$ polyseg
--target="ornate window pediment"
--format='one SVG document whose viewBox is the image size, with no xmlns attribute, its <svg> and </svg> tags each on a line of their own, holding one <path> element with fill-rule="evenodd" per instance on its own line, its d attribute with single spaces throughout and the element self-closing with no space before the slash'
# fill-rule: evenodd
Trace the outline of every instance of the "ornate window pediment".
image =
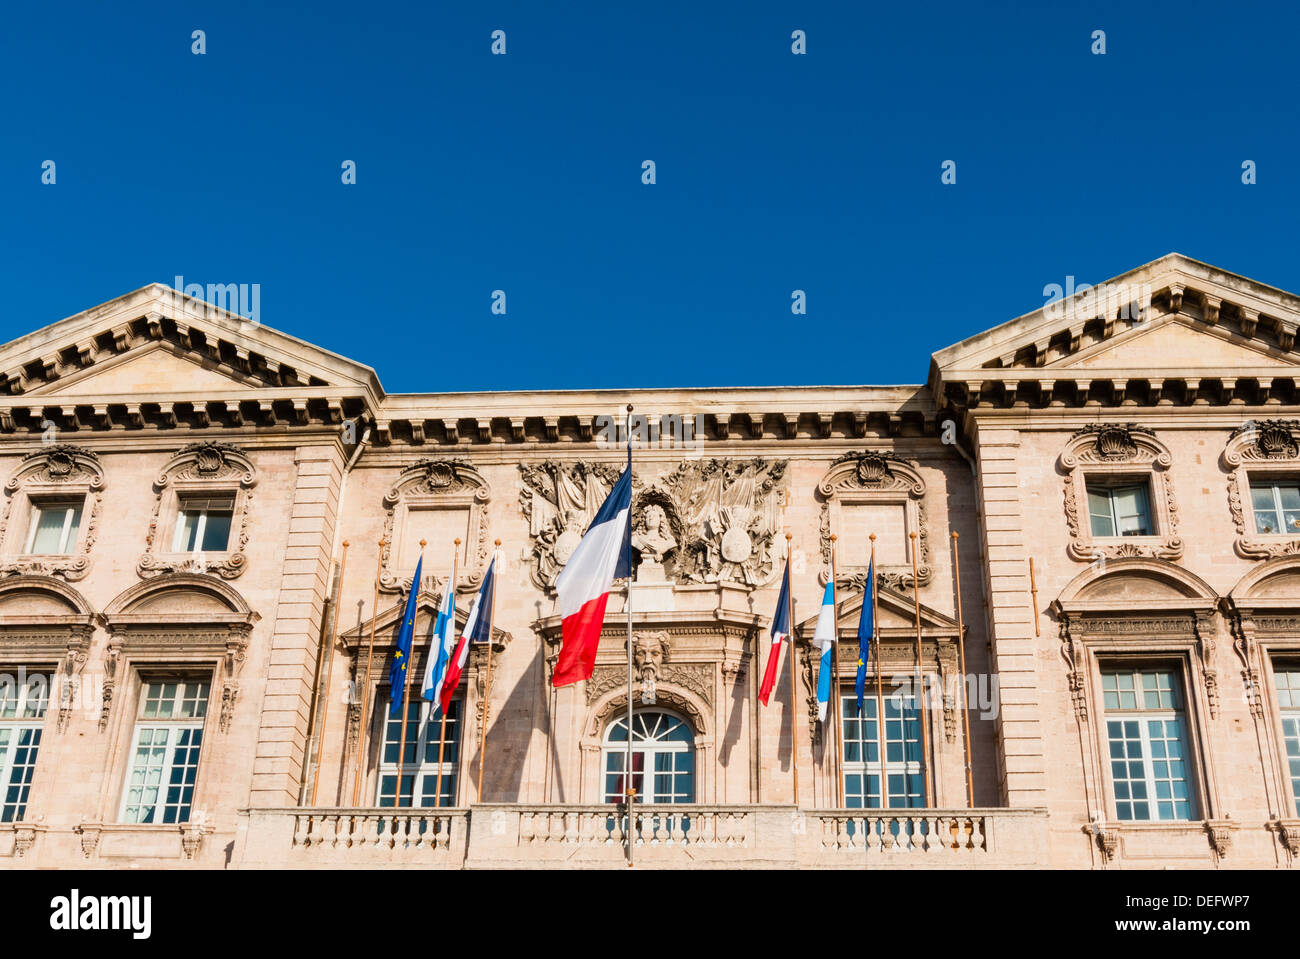
<svg viewBox="0 0 1300 959">
<path fill-rule="evenodd" d="M 1184 543 L 1178 533 L 1178 511 L 1169 472 L 1173 457 L 1151 430 L 1132 424 L 1093 424 L 1076 431 L 1060 455 L 1059 467 L 1064 474 L 1064 507 L 1069 535 L 1068 554 L 1075 561 L 1092 562 L 1103 558 L 1146 557 L 1171 560 L 1181 557 Z M 1094 535 L 1089 508 L 1089 486 L 1093 484 L 1112 487 L 1130 482 L 1146 489 L 1148 517 L 1154 524 L 1154 531 L 1147 535 Z"/>
<path fill-rule="evenodd" d="M 1280 520 L 1275 533 L 1261 532 L 1257 517 L 1252 499 L 1252 482 L 1266 487 L 1278 481 L 1300 481 L 1300 420 L 1262 420 L 1248 422 L 1231 434 L 1222 456 L 1226 468 L 1230 471 L 1227 483 L 1229 507 L 1236 531 L 1235 549 L 1240 556 L 1249 559 L 1264 559 L 1300 553 L 1300 526 L 1296 526 L 1296 514 L 1288 508 L 1296 504 L 1282 503 L 1276 512 Z"/>
<path fill-rule="evenodd" d="M 93 613 L 80 593 L 60 579 L 48 576 L 26 575 L 0 580 L 0 673 L 11 663 L 27 666 L 48 664 L 56 667 L 56 687 L 59 709 L 57 729 L 61 732 L 65 729 L 75 704 L 82 701 L 80 675 L 88 658 L 94 627 Z"/>
<path fill-rule="evenodd" d="M 816 489 L 821 500 L 820 543 L 823 567 L 819 578 L 822 584 L 830 580 L 832 533 L 838 535 L 842 546 L 837 571 L 837 584 L 852 589 L 863 589 L 868 571 L 868 534 L 877 534 L 876 570 L 881 584 L 896 587 L 912 585 L 912 549 L 915 541 L 917 580 L 924 587 L 934 575 L 930 561 L 928 519 L 925 499 L 926 485 L 916 461 L 905 459 L 889 451 L 850 452 L 834 460 Z M 853 543 L 859 550 L 859 555 L 846 554 L 844 548 Z"/>
<path fill-rule="evenodd" d="M 213 441 L 186 445 L 169 461 L 154 482 L 155 504 L 146 538 L 146 551 L 137 562 L 137 572 L 143 579 L 169 573 L 210 573 L 227 580 L 241 576 L 247 564 L 246 548 L 249 536 L 249 506 L 257 480 L 255 468 L 245 452 L 232 445 Z M 182 514 L 185 502 L 198 498 L 228 497 L 230 501 L 229 534 L 225 550 L 177 552 L 177 524 L 183 522 Z"/>
<path fill-rule="evenodd" d="M 222 688 L 219 727 L 227 732 L 239 691 L 239 681 L 253 627 L 260 619 L 235 589 L 216 577 L 185 573 L 154 576 L 126 590 L 106 606 L 101 618 L 110 636 L 105 658 L 100 730 L 106 730 L 117 686 L 126 674 L 127 665 L 168 666 L 219 665 Z"/>
<path fill-rule="evenodd" d="M 409 591 L 414 571 L 414 563 L 419 550 L 415 519 L 424 511 L 460 512 L 467 515 L 462 547 L 463 566 L 458 575 L 457 589 L 477 588 L 485 574 L 490 550 L 487 506 L 492 495 L 485 478 L 463 458 L 423 459 L 401 471 L 397 481 L 384 497 L 386 510 L 380 591 L 389 593 Z M 431 571 L 422 576 L 421 589 L 435 589 L 439 581 Z M 430 543 L 430 547 L 439 555 L 450 544 Z"/>
<path fill-rule="evenodd" d="M 105 479 L 97 454 L 77 446 L 57 444 L 26 454 L 5 487 L 6 501 L 0 523 L 3 539 L 3 551 L 0 555 L 0 576 L 25 575 L 55 576 L 71 582 L 83 579 L 89 572 L 91 564 L 90 552 L 96 539 Z M 62 504 L 77 516 L 75 533 L 71 529 L 60 541 L 65 551 L 57 553 L 36 553 L 28 551 L 34 524 L 39 523 L 38 512 L 42 505 Z"/>
</svg>

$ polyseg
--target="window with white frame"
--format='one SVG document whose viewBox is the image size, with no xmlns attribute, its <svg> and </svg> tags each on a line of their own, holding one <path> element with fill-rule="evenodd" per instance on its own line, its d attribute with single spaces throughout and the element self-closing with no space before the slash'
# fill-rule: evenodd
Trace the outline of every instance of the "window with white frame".
<svg viewBox="0 0 1300 959">
<path fill-rule="evenodd" d="M 457 794 L 462 722 L 462 699 L 452 698 L 447 713 L 444 728 L 442 708 L 421 698 L 417 691 L 406 702 L 407 722 L 405 748 L 402 752 L 402 716 L 392 716 L 390 707 L 384 710 L 384 733 L 378 780 L 378 806 L 383 807 L 418 805 L 424 807 L 455 805 Z M 402 782 L 400 803 L 397 796 L 398 754 L 402 755 L 401 772 Z"/>
<path fill-rule="evenodd" d="M 1142 536 L 1155 535 L 1156 531 L 1151 518 L 1149 498 L 1149 487 L 1146 482 L 1112 485 L 1089 481 L 1087 485 L 1091 532 L 1093 537 L 1100 538 L 1123 536 Z"/>
<path fill-rule="evenodd" d="M 17 822 L 23 819 L 41 741 L 43 721 L 48 706 L 50 677 L 46 674 L 28 674 L 24 671 L 7 671 L 0 674 L 0 822 Z"/>
<path fill-rule="evenodd" d="M 1107 738 L 1117 819 L 1124 821 L 1187 821 L 1196 812 L 1189 769 L 1188 743 L 1179 676 L 1174 669 L 1130 668 L 1103 670 L 1102 683 Z"/>
<path fill-rule="evenodd" d="M 1274 671 L 1282 723 L 1288 775 L 1291 783 L 1297 815 L 1300 815 L 1300 664 L 1276 665 Z"/>
<path fill-rule="evenodd" d="M 1250 487 L 1253 512 L 1257 534 L 1300 534 L 1300 482 L 1295 479 L 1251 480 Z"/>
<path fill-rule="evenodd" d="M 183 823 L 189 820 L 202 741 L 204 720 L 209 694 L 209 682 L 192 678 L 161 678 L 146 680 L 142 685 L 120 818 L 127 823 Z"/>
<path fill-rule="evenodd" d="M 636 790 L 636 801 L 645 804 L 675 804 L 695 802 L 695 747 L 693 730 L 684 719 L 662 710 L 637 710 L 633 714 L 632 757 L 632 788 Z M 609 724 L 604 740 L 604 803 L 625 802 L 628 726 L 625 714 Z"/>
<path fill-rule="evenodd" d="M 72 553 L 76 545 L 82 517 L 84 498 L 73 500 L 33 502 L 30 524 L 25 549 L 27 554 L 62 555 Z"/>
<path fill-rule="evenodd" d="M 841 695 L 844 795 L 846 808 L 881 808 L 881 743 L 878 704 L 874 695 L 869 690 L 859 711 L 855 694 Z M 921 762 L 921 728 L 915 697 L 892 693 L 882 697 L 885 717 L 885 746 L 883 770 L 887 780 L 888 808 L 918 808 L 924 806 L 924 775 Z"/>
<path fill-rule="evenodd" d="M 234 495 L 227 494 L 215 496 L 183 496 L 180 500 L 180 506 L 171 551 L 179 553 L 204 552 L 222 552 L 227 551 L 234 510 Z"/>
</svg>

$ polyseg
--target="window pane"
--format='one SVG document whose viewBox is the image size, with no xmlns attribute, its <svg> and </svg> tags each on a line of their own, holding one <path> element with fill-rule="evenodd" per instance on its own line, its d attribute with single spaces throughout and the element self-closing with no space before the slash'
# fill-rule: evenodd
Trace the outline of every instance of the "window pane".
<svg viewBox="0 0 1300 959">
<path fill-rule="evenodd" d="M 79 526 L 81 510 L 79 506 L 66 504 L 39 506 L 35 520 L 35 534 L 30 552 L 40 554 L 59 554 L 66 553 L 76 541 L 77 530 Z M 71 512 L 71 522 L 69 522 L 69 512 Z"/>
<path fill-rule="evenodd" d="M 1146 489 L 1141 486 L 1118 488 L 1114 492 L 1115 510 L 1118 518 L 1120 535 L 1149 535 L 1152 531 L 1148 511 Z"/>
<path fill-rule="evenodd" d="M 193 552 L 197 540 L 199 521 L 202 513 L 185 511 L 181 512 L 178 518 L 177 532 L 172 550 L 178 552 Z"/>
<path fill-rule="evenodd" d="M 1115 530 L 1109 491 L 1089 489 L 1088 496 L 1092 535 L 1096 537 L 1110 537 L 1115 535 Z"/>
<path fill-rule="evenodd" d="M 232 514 L 228 511 L 209 511 L 203 535 L 202 550 L 208 552 L 220 552 L 227 550 L 232 518 Z"/>
</svg>

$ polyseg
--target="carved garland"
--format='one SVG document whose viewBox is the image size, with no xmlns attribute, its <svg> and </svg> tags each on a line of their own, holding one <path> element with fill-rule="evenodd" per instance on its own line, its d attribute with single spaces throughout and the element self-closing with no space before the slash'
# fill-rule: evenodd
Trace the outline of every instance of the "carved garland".
<svg viewBox="0 0 1300 959">
<path fill-rule="evenodd" d="M 55 576 L 71 582 L 85 578 L 90 570 L 91 562 L 89 554 L 95 542 L 105 481 L 98 455 L 89 450 L 66 444 L 55 444 L 27 454 L 5 487 L 6 501 L 0 523 L 4 538 L 4 555 L 0 557 L 0 576 L 29 575 Z M 38 497 L 66 497 L 70 495 L 90 496 L 89 510 L 83 506 L 84 532 L 79 535 L 75 553 L 55 556 L 23 555 L 24 544 L 15 540 L 12 521 L 16 502 L 26 507 Z"/>
<path fill-rule="evenodd" d="M 247 566 L 246 548 L 249 537 L 249 507 L 256 482 L 255 468 L 245 452 L 229 443 L 203 442 L 184 446 L 168 463 L 154 481 L 155 503 L 146 537 L 146 551 L 137 562 L 137 574 L 144 579 L 167 573 L 208 573 L 230 581 L 241 575 Z M 165 516 L 169 525 L 178 522 L 181 496 L 190 493 L 217 493 L 234 492 L 232 530 L 237 530 L 234 546 L 221 553 L 205 554 L 174 553 L 160 548 L 161 524 Z"/>
<path fill-rule="evenodd" d="M 383 499 L 386 509 L 380 590 L 387 593 L 404 593 L 410 589 L 412 575 L 400 576 L 394 560 L 394 539 L 400 513 L 403 520 L 411 510 L 466 507 L 470 508 L 469 541 L 466 545 L 466 556 L 473 557 L 456 588 L 474 588 L 479 585 L 486 570 L 490 543 L 487 505 L 491 497 L 490 488 L 485 478 L 464 458 L 423 459 L 404 469 Z M 432 573 L 422 576 L 421 589 L 437 589 L 441 584 Z M 402 544 L 405 553 L 413 555 L 409 544 Z M 405 560 L 410 556 L 396 557 Z"/>
<path fill-rule="evenodd" d="M 1289 531 L 1280 529 L 1274 533 L 1258 533 L 1254 527 L 1253 516 L 1248 517 L 1243 503 L 1250 501 L 1250 476 L 1295 478 L 1300 471 L 1300 420 L 1263 420 L 1248 422 L 1231 433 L 1222 456 L 1226 468 L 1230 471 L 1227 482 L 1228 502 L 1236 531 L 1235 550 L 1243 558 L 1255 560 L 1300 553 L 1300 527 Z"/>
<path fill-rule="evenodd" d="M 836 459 L 818 485 L 817 492 L 822 502 L 820 522 L 820 543 L 823 565 L 819 580 L 823 584 L 829 580 L 831 564 L 831 535 L 835 526 L 842 537 L 845 533 L 839 511 L 841 505 L 898 503 L 904 507 L 907 533 L 918 533 L 917 580 L 921 586 L 928 585 L 933 575 L 930 559 L 928 520 L 925 497 L 926 484 L 919 471 L 919 464 L 887 451 L 864 451 L 848 453 Z M 910 564 L 877 565 L 878 584 L 898 589 L 911 586 L 913 578 Z M 867 573 L 866 565 L 850 566 L 840 565 L 837 570 L 838 585 L 852 589 L 864 589 Z"/>
<path fill-rule="evenodd" d="M 1184 545 L 1178 533 L 1178 510 L 1168 470 L 1172 464 L 1172 456 L 1151 430 L 1134 425 L 1092 424 L 1074 433 L 1059 459 L 1059 465 L 1064 474 L 1064 508 L 1069 538 L 1067 552 L 1071 559 L 1082 562 L 1092 562 L 1102 558 L 1145 557 L 1173 560 L 1181 557 Z M 1129 474 L 1149 479 L 1150 503 L 1157 532 L 1151 536 L 1093 538 L 1085 508 L 1081 514 L 1080 503 L 1087 504 L 1087 478 L 1123 478 Z"/>
</svg>

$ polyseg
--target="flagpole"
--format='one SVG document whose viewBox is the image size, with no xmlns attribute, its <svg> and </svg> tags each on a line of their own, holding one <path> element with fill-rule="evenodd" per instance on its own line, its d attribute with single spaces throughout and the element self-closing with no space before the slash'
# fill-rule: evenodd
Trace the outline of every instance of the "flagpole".
<svg viewBox="0 0 1300 959">
<path fill-rule="evenodd" d="M 457 536 L 454 541 L 453 562 L 451 575 L 446 588 L 450 593 L 451 598 L 449 606 L 450 614 L 450 621 L 448 625 L 455 632 L 455 592 L 458 562 L 461 539 Z M 437 777 L 436 782 L 436 805 L 441 806 L 444 753 L 445 748 L 446 710 L 443 708 L 440 725 L 440 734 Z M 437 689 L 438 697 L 430 708 L 441 707 L 441 689 Z M 443 636 L 438 636 L 438 641 L 443 644 Z M 439 650 L 438 657 L 442 656 L 442 650 Z M 445 679 L 445 665 L 442 679 Z"/>
<path fill-rule="evenodd" d="M 405 748 L 410 701 L 409 697 L 411 674 L 410 664 L 414 647 L 414 622 L 412 622 L 412 633 L 410 646 L 405 654 L 405 660 L 403 672 L 403 681 L 402 718 L 397 776 L 395 787 L 395 807 L 400 807 Z M 417 564 L 417 570 L 422 568 L 422 554 L 427 541 L 422 538 L 419 542 L 421 549 L 420 560 Z M 410 590 L 417 597 L 420 583 L 413 578 Z M 414 806 L 414 777 L 410 804 Z M 417 609 L 413 614 L 413 620 L 418 613 Z M 417 731 L 417 752 L 418 750 L 418 729 Z M 404 622 L 402 628 L 406 627 Z"/>
<path fill-rule="evenodd" d="M 349 541 L 343 540 L 338 582 L 334 599 L 333 619 L 329 636 L 332 648 L 322 651 L 322 655 L 327 657 L 323 687 L 323 699 L 321 720 L 317 738 L 317 751 L 310 802 L 311 807 L 316 805 L 320 778 L 320 771 L 324 752 L 326 727 L 330 698 L 330 683 L 332 676 L 333 652 L 332 646 L 337 632 Z"/>
<path fill-rule="evenodd" d="M 487 634 L 487 659 L 484 694 L 483 695 L 479 758 L 476 795 L 479 803 L 483 801 L 482 787 L 487 738 L 487 730 L 490 717 L 490 708 L 493 636 L 495 617 L 495 598 L 498 591 L 495 580 L 492 585 Z M 494 543 L 493 565 L 500 551 L 501 541 L 498 537 Z M 494 577 L 499 575 L 500 569 L 494 567 Z"/>
<path fill-rule="evenodd" d="M 922 738 L 922 751 L 921 762 L 925 794 L 926 809 L 933 805 L 929 759 L 930 755 L 928 721 L 928 715 L 922 670 L 922 629 L 919 599 L 919 587 L 917 563 L 917 532 L 909 533 L 911 540 L 911 550 L 916 636 L 916 677 Z"/>
<path fill-rule="evenodd" d="M 880 795 L 882 811 L 888 809 L 887 739 L 887 727 L 883 704 L 882 660 L 883 656 L 882 634 L 878 617 L 876 580 L 874 572 L 875 542 L 876 536 L 873 532 L 869 537 L 871 543 L 869 597 L 865 597 L 863 601 L 870 601 L 872 609 L 872 625 L 876 647 L 876 655 L 875 659 L 877 714 L 879 739 L 878 746 L 881 769 Z M 906 769 L 904 756 L 904 794 L 908 797 L 910 806 L 910 793 L 906 784 Z M 900 709 L 900 729 L 902 729 L 902 717 Z"/>
<path fill-rule="evenodd" d="M 795 633 L 794 597 L 791 583 L 789 602 L 790 630 L 789 641 L 791 650 L 790 663 L 791 687 L 791 719 L 790 723 L 791 741 L 791 755 L 794 803 L 797 810 L 799 803 L 799 797 L 797 719 L 797 680 L 798 661 Z M 789 575 L 789 566 L 791 558 L 793 534 L 786 532 L 787 548 L 787 578 Z"/>
<path fill-rule="evenodd" d="M 632 569 L 632 548 L 629 534 L 627 544 L 627 563 L 628 573 L 626 606 L 627 620 L 627 741 L 625 761 L 625 795 L 627 811 L 627 825 L 625 836 L 628 867 L 634 866 L 634 823 L 633 810 L 636 794 L 633 777 L 633 675 L 634 671 L 633 656 Z M 631 481 L 632 445 L 632 419 L 633 405 L 628 403 L 626 419 L 629 485 Z M 631 522 L 630 510 L 627 522 Z"/>
<path fill-rule="evenodd" d="M 835 751 L 833 770 L 837 780 L 835 794 L 836 808 L 844 808 L 843 784 L 842 703 L 838 655 L 839 633 L 836 557 L 836 549 L 837 535 L 831 534 L 831 556 L 832 612 L 833 629 L 832 644 L 832 693 L 834 697 L 831 714 L 834 724 L 833 747 Z"/>
<path fill-rule="evenodd" d="M 382 537 L 378 542 L 379 549 L 372 605 L 372 620 L 369 638 L 366 674 L 363 696 L 363 705 L 360 723 L 361 727 L 359 732 L 352 803 L 353 807 L 358 806 L 360 795 L 361 769 L 367 741 L 366 728 L 373 661 L 374 644 L 377 616 L 377 607 L 380 578 L 382 571 L 384 541 Z"/>
<path fill-rule="evenodd" d="M 962 698 L 961 705 L 963 721 L 964 745 L 968 808 L 974 808 L 973 784 L 969 711 L 966 664 L 964 654 L 965 632 L 963 623 L 960 566 L 958 548 L 958 532 L 952 531 L 952 537 L 956 592 L 956 608 L 959 633 L 958 645 L 961 676 Z"/>
</svg>

